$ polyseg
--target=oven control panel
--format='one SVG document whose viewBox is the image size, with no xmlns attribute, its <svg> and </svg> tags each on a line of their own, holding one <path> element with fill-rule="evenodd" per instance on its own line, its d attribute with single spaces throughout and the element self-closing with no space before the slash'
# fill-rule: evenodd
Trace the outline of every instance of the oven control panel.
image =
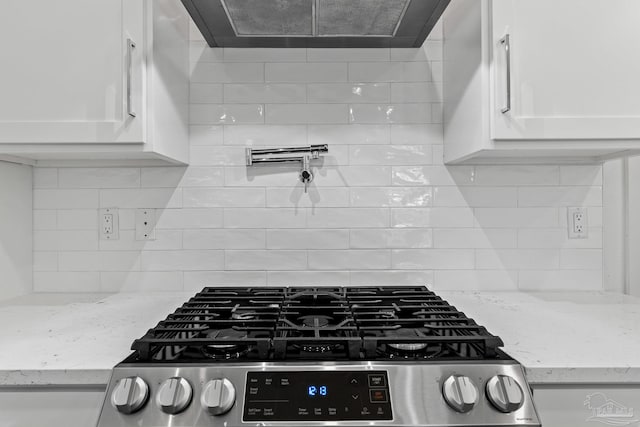
<svg viewBox="0 0 640 427">
<path fill-rule="evenodd" d="M 333 421 L 356 420 L 393 420 L 389 385 L 387 371 L 315 371 L 311 372 L 297 371 L 293 372 L 277 371 L 249 371 L 247 374 L 244 400 L 243 421 Z"/>
</svg>

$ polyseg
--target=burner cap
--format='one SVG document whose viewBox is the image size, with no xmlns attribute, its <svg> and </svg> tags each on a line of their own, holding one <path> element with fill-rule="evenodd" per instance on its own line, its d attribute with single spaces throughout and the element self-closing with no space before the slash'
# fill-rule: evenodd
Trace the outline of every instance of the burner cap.
<svg viewBox="0 0 640 427">
<path fill-rule="evenodd" d="M 327 327 L 333 321 L 332 317 L 324 315 L 309 315 L 305 316 L 298 317 L 298 321 L 302 323 L 305 327 L 322 327 L 320 328 Z"/>
<path fill-rule="evenodd" d="M 230 317 L 234 320 L 251 320 L 255 318 L 257 313 L 252 311 L 234 311 Z"/>
<path fill-rule="evenodd" d="M 205 346 L 210 349 L 221 350 L 231 350 L 237 348 L 240 344 L 228 343 L 223 343 L 224 340 L 242 340 L 247 338 L 247 334 L 245 331 L 241 331 L 231 328 L 226 329 L 212 329 L 206 332 L 206 337 L 217 342 L 216 343 L 208 344 Z"/>
<path fill-rule="evenodd" d="M 387 345 L 392 348 L 398 350 L 410 352 L 415 352 L 423 350 L 427 348 L 427 343 L 419 342 L 407 342 L 405 343 L 388 343 Z M 400 329 L 386 332 L 385 333 L 386 336 L 394 338 L 414 338 L 423 337 L 424 335 L 418 331 L 414 329 Z"/>
</svg>

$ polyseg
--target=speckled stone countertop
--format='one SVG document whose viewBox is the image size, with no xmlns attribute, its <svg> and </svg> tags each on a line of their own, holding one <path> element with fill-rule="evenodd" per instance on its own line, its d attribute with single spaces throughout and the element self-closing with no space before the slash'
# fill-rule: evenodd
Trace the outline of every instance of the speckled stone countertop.
<svg viewBox="0 0 640 427">
<path fill-rule="evenodd" d="M 505 341 L 504 350 L 524 365 L 531 384 L 566 383 L 640 383 L 640 298 L 607 293 L 454 292 L 438 291 L 439 295 Z M 162 293 L 78 294 L 36 294 L 0 302 L 0 386 L 40 385 L 99 385 L 107 383 L 113 366 L 130 354 L 130 344 L 192 296 L 193 292 Z"/>
</svg>

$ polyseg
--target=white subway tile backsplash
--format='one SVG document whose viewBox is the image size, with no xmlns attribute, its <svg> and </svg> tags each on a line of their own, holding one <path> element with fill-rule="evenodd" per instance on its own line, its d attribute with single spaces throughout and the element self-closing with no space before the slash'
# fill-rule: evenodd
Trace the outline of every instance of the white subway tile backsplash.
<svg viewBox="0 0 640 427">
<path fill-rule="evenodd" d="M 463 269 L 474 269 L 474 251 L 461 249 L 394 249 L 392 252 L 392 268 L 397 269 L 422 269 L 441 270 L 454 269 L 458 270 Z"/>
<path fill-rule="evenodd" d="M 271 146 L 275 147 L 284 146 L 288 146 L 305 145 L 307 140 L 307 130 L 306 125 L 274 125 L 269 124 L 265 125 L 248 125 L 226 126 L 224 132 L 224 144 L 228 145 L 249 146 Z"/>
<path fill-rule="evenodd" d="M 395 124 L 418 123 L 431 123 L 431 112 L 432 104 L 420 103 L 412 103 L 410 104 L 382 104 L 351 104 L 349 110 L 349 122 L 359 124 L 371 124 L 384 123 Z"/>
<path fill-rule="evenodd" d="M 310 83 L 327 82 L 347 82 L 347 63 L 265 63 L 265 81 L 270 82 L 306 82 Z"/>
<path fill-rule="evenodd" d="M 247 124 L 264 123 L 265 117 L 264 112 L 264 108 L 262 104 L 191 104 L 189 111 L 189 123 L 193 125 L 224 124 L 228 125 L 239 124 Z"/>
<path fill-rule="evenodd" d="M 176 188 L 158 189 L 147 188 L 143 189 L 124 189 L 118 190 L 106 189 L 100 190 L 100 206 L 106 208 L 110 207 L 127 208 L 176 208 L 182 206 L 182 188 Z"/>
<path fill-rule="evenodd" d="M 388 145 L 390 140 L 390 129 L 388 125 L 378 125 L 333 124 L 329 125 L 308 125 L 308 140 L 310 145 L 325 144 L 330 144 L 330 153 L 335 146 L 379 144 Z"/>
<path fill-rule="evenodd" d="M 267 124 L 296 124 L 307 123 L 314 124 L 337 123 L 347 123 L 349 118 L 348 105 L 336 104 L 267 104 L 265 118 Z"/>
<path fill-rule="evenodd" d="M 164 209 L 157 212 L 156 217 L 156 229 L 196 229 L 219 228 L 223 227 L 223 208 L 183 208 L 181 209 Z M 122 226 L 122 215 L 121 217 L 121 228 Z"/>
<path fill-rule="evenodd" d="M 191 229 L 183 231 L 183 245 L 185 249 L 266 249 L 266 234 L 265 230 L 253 229 Z"/>
<path fill-rule="evenodd" d="M 183 206 L 187 208 L 208 207 L 264 207 L 266 203 L 265 189 L 255 188 L 230 189 L 226 188 L 183 188 Z"/>
<path fill-rule="evenodd" d="M 367 84 L 347 83 L 318 83 L 307 85 L 307 95 L 309 103 L 388 103 L 390 100 L 390 88 L 388 83 L 371 83 Z"/>
<path fill-rule="evenodd" d="M 223 102 L 223 88 L 222 84 L 208 83 L 190 83 L 190 103 L 195 104 L 207 104 L 209 103 L 218 104 Z"/>
<path fill-rule="evenodd" d="M 293 270 L 303 270 L 307 269 L 307 253 L 303 251 L 273 250 L 227 250 L 225 253 L 225 268 L 228 270 L 270 270 L 277 266 L 282 269 Z"/>
<path fill-rule="evenodd" d="M 224 226 L 227 228 L 256 228 L 260 229 L 275 228 L 304 228 L 306 225 L 306 212 L 298 209 L 282 208 L 254 208 L 250 209 L 228 208 L 224 208 Z"/>
<path fill-rule="evenodd" d="M 349 230 L 291 230 L 279 229 L 277 230 L 267 230 L 267 249 L 298 249 L 302 250 L 317 249 L 345 249 L 349 248 Z"/>
<path fill-rule="evenodd" d="M 443 68 L 442 29 L 439 23 L 420 49 L 210 49 L 191 23 L 190 156 L 189 166 L 126 168 L 34 168 L 34 290 L 55 292 L 196 291 L 205 286 L 376 285 L 426 285 L 436 289 L 497 290 L 602 290 L 602 169 L 600 165 L 507 165 L 443 166 Z M 311 162 L 314 178 L 306 194 L 299 180 L 299 164 L 246 167 L 245 147 L 303 146 L 328 143 L 330 152 Z M 587 206 L 590 235 L 585 239 L 568 239 L 566 228 L 568 206 Z M 119 208 L 120 235 L 118 240 L 98 240 L 98 211 L 100 207 Z M 135 241 L 135 209 L 157 208 L 156 240 Z"/>
<path fill-rule="evenodd" d="M 383 270 L 391 268 L 391 258 L 388 250 L 376 250 L 372 249 L 364 250 L 350 249 L 352 250 L 308 250 L 308 264 L 310 270 L 349 270 L 353 269 L 366 270 Z"/>
<path fill-rule="evenodd" d="M 302 84 L 224 84 L 224 103 L 306 103 L 306 87 Z"/>
<path fill-rule="evenodd" d="M 307 224 L 309 228 L 359 228 L 382 227 L 388 227 L 389 223 L 389 213 L 388 209 L 380 208 L 320 208 L 307 211 Z"/>
<path fill-rule="evenodd" d="M 130 271 L 126 272 L 102 272 L 100 275 L 100 292 L 134 292 L 151 291 L 155 292 L 160 291 L 181 291 L 183 288 L 183 272 L 139 272 Z"/>
<path fill-rule="evenodd" d="M 33 189 L 46 188 L 58 188 L 58 169 L 54 168 L 33 168 Z"/>
<path fill-rule="evenodd" d="M 432 81 L 431 71 L 432 67 L 430 63 L 426 62 L 355 62 L 349 64 L 349 81 L 354 82 L 417 82 Z"/>
<path fill-rule="evenodd" d="M 185 249 L 173 251 L 169 250 L 165 251 L 142 251 L 140 259 L 140 269 L 143 271 L 167 271 L 210 270 L 220 270 L 224 268 L 225 253 L 221 250 L 190 250 Z"/>
<path fill-rule="evenodd" d="M 201 290 L 206 286 L 263 286 L 267 285 L 267 275 L 265 271 L 184 271 L 184 289 L 190 291 L 196 292 Z"/>
<path fill-rule="evenodd" d="M 390 49 L 386 48 L 315 48 L 307 50 L 307 62 L 363 62 L 378 61 L 387 62 L 390 58 Z"/>
<path fill-rule="evenodd" d="M 514 248 L 518 247 L 518 235 L 516 230 L 506 229 L 482 229 L 472 228 L 458 229 L 452 228 L 450 229 L 437 229 L 433 231 L 434 235 L 434 246 L 438 248 L 494 248 L 498 249 L 503 248 Z"/>
<path fill-rule="evenodd" d="M 551 270 L 559 268 L 559 259 L 560 257 L 558 249 L 476 249 L 476 268 L 481 269 L 489 269 L 493 270 L 504 269 L 508 270 L 517 269 L 547 269 Z"/>
<path fill-rule="evenodd" d="M 377 207 L 381 206 L 398 207 L 419 207 L 430 206 L 432 202 L 432 193 L 431 188 L 419 187 L 360 187 L 360 188 L 351 188 L 350 193 L 351 206 L 358 207 Z"/>
<path fill-rule="evenodd" d="M 391 210 L 391 226 L 402 228 L 414 228 L 431 227 L 438 228 L 451 227 L 455 228 L 468 227 L 474 227 L 473 210 L 469 208 L 395 208 Z"/>
<path fill-rule="evenodd" d="M 355 165 L 401 165 L 430 164 L 432 161 L 432 154 L 431 147 L 427 145 L 403 145 L 375 146 L 359 146 L 355 145 L 349 147 L 350 164 Z"/>
<path fill-rule="evenodd" d="M 199 62 L 194 65 L 191 77 L 191 83 L 240 83 L 263 82 L 265 74 L 265 65 L 262 63 L 232 63 L 210 62 Z"/>
<path fill-rule="evenodd" d="M 544 206 L 602 206 L 602 187 L 591 187 L 577 186 L 573 187 L 561 186 L 550 187 L 520 187 L 518 190 L 518 205 L 523 207 Z"/>
<path fill-rule="evenodd" d="M 224 61 L 227 62 L 305 62 L 307 57 L 306 49 L 265 48 L 225 48 L 219 50 L 224 50 Z"/>
</svg>

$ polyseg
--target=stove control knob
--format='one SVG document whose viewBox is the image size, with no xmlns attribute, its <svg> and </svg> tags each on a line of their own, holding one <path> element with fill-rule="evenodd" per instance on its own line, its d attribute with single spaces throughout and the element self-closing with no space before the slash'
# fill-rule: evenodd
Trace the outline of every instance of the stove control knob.
<svg viewBox="0 0 640 427">
<path fill-rule="evenodd" d="M 186 379 L 179 377 L 173 377 L 164 381 L 159 388 L 156 398 L 156 402 L 163 412 L 170 414 L 178 414 L 187 408 L 191 401 L 193 392 L 190 384 Z"/>
<path fill-rule="evenodd" d="M 235 388 L 231 382 L 225 378 L 220 379 L 215 379 L 206 383 L 201 396 L 201 405 L 212 415 L 222 415 L 229 411 L 234 406 L 236 395 Z"/>
<path fill-rule="evenodd" d="M 122 378 L 117 381 L 113 389 L 111 396 L 111 404 L 120 412 L 126 414 L 131 414 L 141 409 L 147 401 L 149 394 L 149 389 L 147 384 L 142 378 L 135 376 Z"/>
<path fill-rule="evenodd" d="M 487 382 L 486 391 L 488 398 L 495 408 L 504 413 L 512 412 L 520 408 L 524 401 L 524 395 L 522 389 L 516 380 L 510 376 L 498 375 L 493 377 Z"/>
<path fill-rule="evenodd" d="M 450 407 L 456 411 L 461 413 L 465 413 L 471 410 L 478 401 L 478 390 L 469 377 L 460 375 L 452 375 L 445 380 L 442 392 L 444 398 Z"/>
</svg>

